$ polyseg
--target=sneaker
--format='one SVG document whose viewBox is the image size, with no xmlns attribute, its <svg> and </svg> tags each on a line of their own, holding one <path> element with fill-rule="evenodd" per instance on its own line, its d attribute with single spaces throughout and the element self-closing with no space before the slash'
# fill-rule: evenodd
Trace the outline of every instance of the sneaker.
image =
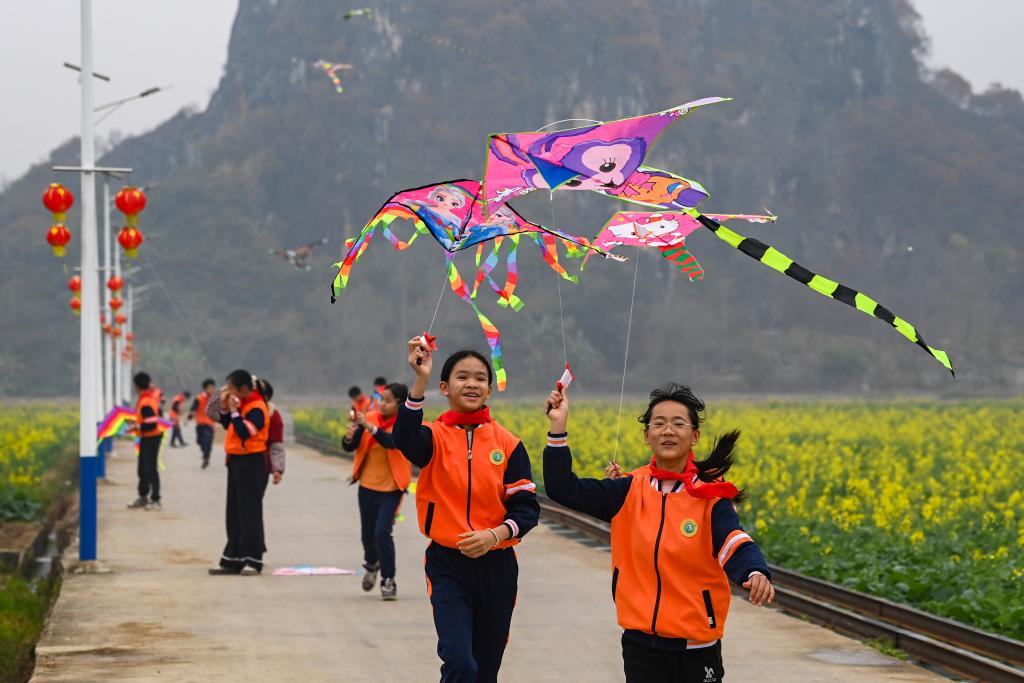
<svg viewBox="0 0 1024 683">
<path fill-rule="evenodd" d="M 382 600 L 387 601 L 393 601 L 397 599 L 397 586 L 394 578 L 382 579 L 381 586 L 381 592 Z"/>
<path fill-rule="evenodd" d="M 367 592 L 372 590 L 376 584 L 376 582 L 379 570 L 379 563 L 371 566 L 366 564 L 362 565 L 365 571 L 362 581 L 362 589 Z"/>
<path fill-rule="evenodd" d="M 154 510 L 157 511 L 162 511 L 162 505 L 160 501 L 150 501 L 145 507 L 146 510 L 150 511 Z"/>
<path fill-rule="evenodd" d="M 127 506 L 130 509 L 136 509 L 143 508 L 147 507 L 148 503 L 147 498 L 143 497 L 138 497 L 137 499 Z"/>
<path fill-rule="evenodd" d="M 203 460 L 201 467 L 201 469 L 205 469 L 208 468 L 209 464 L 209 460 Z"/>
<path fill-rule="evenodd" d="M 260 575 L 262 571 L 262 567 L 245 566 L 241 571 L 240 574 L 246 576 Z"/>
</svg>

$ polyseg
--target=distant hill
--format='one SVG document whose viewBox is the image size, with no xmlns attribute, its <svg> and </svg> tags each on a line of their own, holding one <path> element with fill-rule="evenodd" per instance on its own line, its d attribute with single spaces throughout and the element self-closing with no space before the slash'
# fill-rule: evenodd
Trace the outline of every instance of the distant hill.
<svg viewBox="0 0 1024 683">
<path fill-rule="evenodd" d="M 812 268 L 864 291 L 918 326 L 930 344 L 947 350 L 958 370 L 957 380 L 885 325 L 818 296 L 699 232 L 688 242 L 708 274 L 695 286 L 653 253 L 641 254 L 626 391 L 639 394 L 670 377 L 720 392 L 930 392 L 968 394 L 1019 390 L 1024 383 L 1024 281 L 1018 213 L 1024 202 L 1024 105 L 1018 92 L 997 89 L 978 95 L 954 72 L 928 73 L 919 59 L 927 41 L 907 0 L 732 2 L 666 0 L 490 3 L 470 6 L 396 0 L 377 2 L 371 18 L 342 19 L 348 5 L 326 0 L 241 0 L 224 77 L 205 112 L 182 112 L 149 134 L 119 142 L 101 161 L 135 168 L 134 182 L 156 185 L 140 224 L 147 235 L 139 280 L 152 285 L 135 324 L 142 361 L 169 390 L 244 365 L 270 377 L 286 392 L 337 392 L 379 374 L 405 378 L 403 341 L 427 325 L 444 280 L 440 252 L 426 238 L 401 255 L 378 239 L 354 270 L 350 290 L 332 307 L 327 289 L 340 247 L 394 190 L 450 178 L 480 176 L 487 132 L 530 129 L 567 117 L 609 119 L 659 110 L 706 95 L 735 97 L 735 101 L 696 112 L 661 137 L 649 161 L 700 181 L 713 192 L 705 210 L 753 212 L 767 207 L 782 217 L 776 224 L 743 228 Z M 77 322 L 67 311 L 66 277 L 42 240 L 48 219 L 38 195 L 55 174 L 40 164 L 0 193 L 0 230 L 3 236 L 0 391 L 13 394 L 72 394 L 77 382 Z M 568 351 L 584 391 L 618 393 L 634 265 L 591 261 L 578 284 L 561 286 Z M 563 359 L 557 281 L 528 244 L 520 250 L 522 312 L 504 311 L 482 294 L 480 304 L 503 331 L 511 393 L 543 391 L 557 375 Z M 619 205 L 596 196 L 528 197 L 515 206 L 530 219 L 591 235 Z M 485 345 L 473 314 L 448 292 L 434 326 L 446 348 Z M 325 237 L 332 243 L 314 255 L 312 273 L 296 272 L 267 251 Z M 349 63 L 342 95 L 313 63 L 319 59 Z M 53 162 L 76 162 L 76 141 L 54 151 Z M 78 231 L 67 261 L 78 259 Z"/>
</svg>

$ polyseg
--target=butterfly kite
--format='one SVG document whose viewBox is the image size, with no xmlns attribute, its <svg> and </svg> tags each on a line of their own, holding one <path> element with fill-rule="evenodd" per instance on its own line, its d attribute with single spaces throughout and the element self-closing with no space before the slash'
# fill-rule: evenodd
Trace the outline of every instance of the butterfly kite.
<svg viewBox="0 0 1024 683">
<path fill-rule="evenodd" d="M 862 292 L 813 272 L 774 248 L 754 238 L 747 237 L 721 224 L 729 217 L 756 221 L 774 220 L 774 217 L 718 216 L 700 213 L 695 207 L 709 195 L 699 183 L 670 173 L 642 165 L 651 146 L 665 129 L 695 109 L 728 100 L 716 97 L 701 99 L 661 112 L 549 133 L 529 132 L 491 134 L 488 145 L 482 191 L 485 213 L 496 210 L 512 198 L 537 190 L 590 190 L 618 199 L 659 209 L 683 228 L 674 228 L 676 236 L 685 238 L 685 232 L 702 226 L 722 241 L 763 264 L 803 284 L 822 295 L 844 303 L 889 324 L 910 341 L 918 345 L 953 373 L 952 365 L 946 353 L 927 344 L 914 326 Z M 608 234 L 625 223 L 646 220 L 634 213 L 628 218 L 609 221 L 599 237 L 609 244 Z M 675 255 L 692 269 L 688 253 L 677 247 Z M 646 244 L 662 247 L 657 236 L 638 238 Z M 690 273 L 704 274 L 698 265 Z"/>
<path fill-rule="evenodd" d="M 296 270 L 309 272 L 313 269 L 306 261 L 318 247 L 328 244 L 327 238 L 323 238 L 322 240 L 298 247 L 282 250 L 269 249 L 269 253 L 279 256 L 289 262 Z"/>
<path fill-rule="evenodd" d="M 727 98 L 703 98 L 662 112 L 553 132 L 495 133 L 489 138 L 482 182 L 461 179 L 403 191 L 391 197 L 368 223 L 359 236 L 346 241 L 348 251 L 332 284 L 332 303 L 346 285 L 352 267 L 365 250 L 378 228 L 397 250 L 408 248 L 418 235 L 430 233 L 445 250 L 449 284 L 454 291 L 473 308 L 488 338 L 500 390 L 504 388 L 506 377 L 501 357 L 500 334 L 474 303 L 479 285 L 485 280 L 499 296 L 498 304 L 519 310 L 523 303 L 513 294 L 517 280 L 516 249 L 522 237 L 539 245 L 546 262 L 565 279 L 576 281 L 558 261 L 557 243 L 562 242 L 567 256 L 588 258 L 593 253 L 622 261 L 611 250 L 623 245 L 655 247 L 692 280 L 700 280 L 705 273 L 687 247 L 686 238 L 701 227 L 750 257 L 822 294 L 884 321 L 953 372 L 947 353 L 927 345 L 914 326 L 861 292 L 808 270 L 771 246 L 723 226 L 726 221 L 775 222 L 775 215 L 705 214 L 695 208 L 710 194 L 699 182 L 642 164 L 650 148 L 665 129 L 699 107 L 724 102 Z M 656 210 L 616 212 L 592 241 L 527 221 L 506 203 L 536 190 L 586 190 Z M 472 289 L 463 281 L 454 265 L 455 252 L 477 245 L 477 270 Z M 507 280 L 501 287 L 492 278 L 503 240 L 511 243 L 506 262 Z M 413 220 L 416 230 L 407 241 L 400 240 L 389 227 L 398 218 Z M 493 241 L 490 255 L 483 259 L 484 242 Z"/>
<path fill-rule="evenodd" d="M 429 234 L 444 249 L 448 283 L 452 291 L 472 308 L 487 338 L 499 390 L 503 390 L 507 381 L 502 355 L 499 331 L 476 304 L 480 284 L 486 283 L 498 296 L 498 305 L 518 311 L 524 304 L 515 292 L 518 281 L 517 251 L 521 240 L 532 242 L 538 247 L 544 262 L 562 278 L 575 282 L 579 276 L 570 274 L 559 261 L 558 244 L 571 247 L 579 253 L 597 250 L 584 239 L 528 221 L 507 205 L 497 207 L 485 218 L 480 197 L 481 185 L 478 180 L 457 179 L 401 191 L 390 198 L 369 221 L 359 236 L 348 240 L 346 257 L 334 266 L 339 269 L 332 284 L 332 304 L 347 285 L 351 270 L 368 247 L 378 229 L 397 251 L 406 249 L 421 235 Z M 476 246 L 476 274 L 469 283 L 463 279 L 454 262 L 455 253 Z M 400 239 L 390 227 L 397 218 L 413 221 L 414 231 L 407 240 Z M 500 286 L 492 275 L 501 259 L 505 247 L 505 282 Z M 486 243 L 490 243 L 489 253 L 485 253 Z"/>
</svg>

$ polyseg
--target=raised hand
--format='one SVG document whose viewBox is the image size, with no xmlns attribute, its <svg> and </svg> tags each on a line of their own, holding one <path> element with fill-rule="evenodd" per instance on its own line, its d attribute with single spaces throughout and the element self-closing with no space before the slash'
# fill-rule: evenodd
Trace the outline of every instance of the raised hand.
<svg viewBox="0 0 1024 683">
<path fill-rule="evenodd" d="M 550 432 L 554 434 L 565 432 L 566 430 L 569 411 L 569 402 L 567 396 L 567 390 L 563 389 L 556 389 L 551 392 L 546 402 L 546 411 L 550 424 Z"/>
<path fill-rule="evenodd" d="M 416 337 L 408 341 L 408 362 L 415 372 L 417 376 L 427 378 L 430 376 L 432 367 L 432 351 L 428 348 L 424 348 L 421 337 Z"/>
</svg>

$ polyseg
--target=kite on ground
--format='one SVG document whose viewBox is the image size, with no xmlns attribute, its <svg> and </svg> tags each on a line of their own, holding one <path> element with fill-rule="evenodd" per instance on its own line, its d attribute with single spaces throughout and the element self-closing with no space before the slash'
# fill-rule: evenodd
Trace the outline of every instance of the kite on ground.
<svg viewBox="0 0 1024 683">
<path fill-rule="evenodd" d="M 953 373 L 947 353 L 927 345 L 914 326 L 861 292 L 810 271 L 767 244 L 735 232 L 694 208 L 708 193 L 699 184 L 673 174 L 642 166 L 652 144 L 667 127 L 697 107 L 727 101 L 716 97 L 698 100 L 662 112 L 553 132 L 496 133 L 490 136 L 484 173 L 482 199 L 486 213 L 494 212 L 511 198 L 539 189 L 582 189 L 594 191 L 634 203 L 687 214 L 721 240 L 765 265 L 800 282 L 818 293 L 846 304 L 887 323 L 910 341 L 918 345 Z"/>
<path fill-rule="evenodd" d="M 286 260 L 297 270 L 309 272 L 313 268 L 308 264 L 307 260 L 318 247 L 328 244 L 327 238 L 323 238 L 322 240 L 302 246 L 284 250 L 279 250 L 269 249 L 269 253 L 276 255 Z"/>
</svg>

